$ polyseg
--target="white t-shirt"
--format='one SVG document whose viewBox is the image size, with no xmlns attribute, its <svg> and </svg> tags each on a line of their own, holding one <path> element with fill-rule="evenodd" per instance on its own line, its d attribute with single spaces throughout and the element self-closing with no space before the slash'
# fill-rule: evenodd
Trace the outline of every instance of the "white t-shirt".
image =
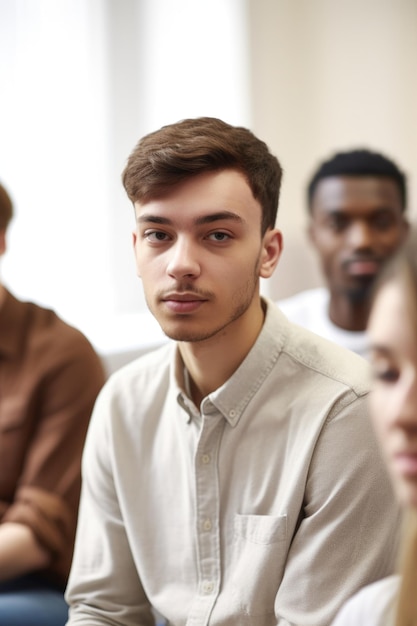
<svg viewBox="0 0 417 626">
<path fill-rule="evenodd" d="M 329 292 L 325 287 L 312 289 L 303 291 L 288 298 L 278 301 L 277 304 L 282 311 L 291 321 L 356 353 L 363 357 L 367 358 L 367 337 L 365 331 L 358 332 L 344 330 L 332 323 L 328 316 L 329 302 Z"/>
<path fill-rule="evenodd" d="M 398 576 L 390 576 L 374 583 L 363 588 L 344 604 L 332 624 L 332 626 L 394 626 L 394 606 L 395 596 L 397 592 L 399 580 Z"/>
</svg>

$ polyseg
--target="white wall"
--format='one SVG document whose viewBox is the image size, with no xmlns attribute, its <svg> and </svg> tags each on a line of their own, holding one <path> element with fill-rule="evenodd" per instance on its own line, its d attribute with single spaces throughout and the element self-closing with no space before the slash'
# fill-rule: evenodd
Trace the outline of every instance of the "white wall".
<svg viewBox="0 0 417 626">
<path fill-rule="evenodd" d="M 9 250 L 1 266 L 1 277 L 17 295 L 47 304 L 84 330 L 101 349 L 133 346 L 161 336 L 155 324 L 146 313 L 140 283 L 136 276 L 131 245 L 133 214 L 120 184 L 120 175 L 129 152 L 140 136 L 164 124 L 189 116 L 216 115 L 232 123 L 249 126 L 270 145 L 284 165 L 285 173 L 278 222 L 285 235 L 285 252 L 274 278 L 262 288 L 276 299 L 322 281 L 314 256 L 305 239 L 305 184 L 315 165 L 335 150 L 362 145 L 384 151 L 402 164 L 410 178 L 410 207 L 417 197 L 417 80 L 417 2 L 413 0 L 159 0 L 0 0 L 0 178 L 14 197 L 17 213 L 10 233 Z"/>
<path fill-rule="evenodd" d="M 139 280 L 136 276 L 132 247 L 133 211 L 121 186 L 120 177 L 127 156 L 140 136 L 164 124 L 199 115 L 219 116 L 232 123 L 250 125 L 247 65 L 246 3 L 241 0 L 77 0 L 0 0 L 0 82 L 3 88 L 0 103 L 0 178 L 15 200 L 16 216 L 10 232 L 9 249 L 1 267 L 3 281 L 20 297 L 35 300 L 52 308 L 86 332 L 101 351 L 151 342 L 162 335 L 150 316 L 137 314 L 146 309 Z"/>
<path fill-rule="evenodd" d="M 107 78 L 103 60 L 106 54 L 105 21 L 100 9 L 100 0 L 57 0 L 0 0 L 0 41 L 1 77 L 0 122 L 0 178 L 12 195 L 16 212 L 9 238 L 9 249 L 2 265 L 2 279 L 19 296 L 35 300 L 53 307 L 69 319 L 78 321 L 80 314 L 94 308 L 99 297 L 101 310 L 107 310 L 111 305 L 114 289 L 109 280 L 110 265 L 108 255 L 111 220 L 108 208 L 108 191 L 105 182 L 114 176 L 109 167 L 108 149 L 110 132 Z"/>
</svg>

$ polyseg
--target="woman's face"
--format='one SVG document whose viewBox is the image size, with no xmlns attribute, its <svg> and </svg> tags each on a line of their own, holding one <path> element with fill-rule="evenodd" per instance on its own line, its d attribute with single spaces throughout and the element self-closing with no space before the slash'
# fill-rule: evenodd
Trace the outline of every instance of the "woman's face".
<svg viewBox="0 0 417 626">
<path fill-rule="evenodd" d="M 404 283 L 392 280 L 381 288 L 376 298 L 369 321 L 368 328 L 370 339 L 370 359 L 374 377 L 373 388 L 370 397 L 371 416 L 394 487 L 401 504 L 407 506 L 417 507 L 417 333 L 412 320 L 406 298 Z"/>
</svg>

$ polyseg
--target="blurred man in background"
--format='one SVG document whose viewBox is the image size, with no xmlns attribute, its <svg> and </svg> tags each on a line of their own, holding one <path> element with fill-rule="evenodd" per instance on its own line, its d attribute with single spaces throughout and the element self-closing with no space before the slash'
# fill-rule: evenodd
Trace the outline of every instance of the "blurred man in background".
<svg viewBox="0 0 417 626">
<path fill-rule="evenodd" d="M 328 160 L 322 163 L 311 179 L 307 191 L 307 203 L 309 215 L 308 235 L 318 254 L 326 286 L 301 292 L 278 303 L 283 312 L 294 322 L 365 357 L 367 349 L 366 335 L 365 331 L 370 309 L 370 296 L 374 281 L 385 262 L 405 240 L 408 230 L 406 211 L 407 196 L 405 175 L 393 161 L 382 154 L 363 149 L 338 153 Z"/>
</svg>

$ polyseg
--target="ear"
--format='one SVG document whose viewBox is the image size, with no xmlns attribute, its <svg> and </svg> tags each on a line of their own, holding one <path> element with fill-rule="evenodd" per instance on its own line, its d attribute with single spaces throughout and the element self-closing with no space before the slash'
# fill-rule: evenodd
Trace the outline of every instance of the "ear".
<svg viewBox="0 0 417 626">
<path fill-rule="evenodd" d="M 138 257 L 138 252 L 137 248 L 138 238 L 137 233 L 136 231 L 132 231 L 132 239 L 133 249 L 135 257 L 136 263 L 136 272 L 138 277 L 142 276 L 141 275 L 139 270 Z"/>
<path fill-rule="evenodd" d="M 277 229 L 268 229 L 263 238 L 261 262 L 259 272 L 259 276 L 263 278 L 269 278 L 273 273 L 277 265 L 283 249 L 283 237 L 281 231 Z"/>
</svg>

